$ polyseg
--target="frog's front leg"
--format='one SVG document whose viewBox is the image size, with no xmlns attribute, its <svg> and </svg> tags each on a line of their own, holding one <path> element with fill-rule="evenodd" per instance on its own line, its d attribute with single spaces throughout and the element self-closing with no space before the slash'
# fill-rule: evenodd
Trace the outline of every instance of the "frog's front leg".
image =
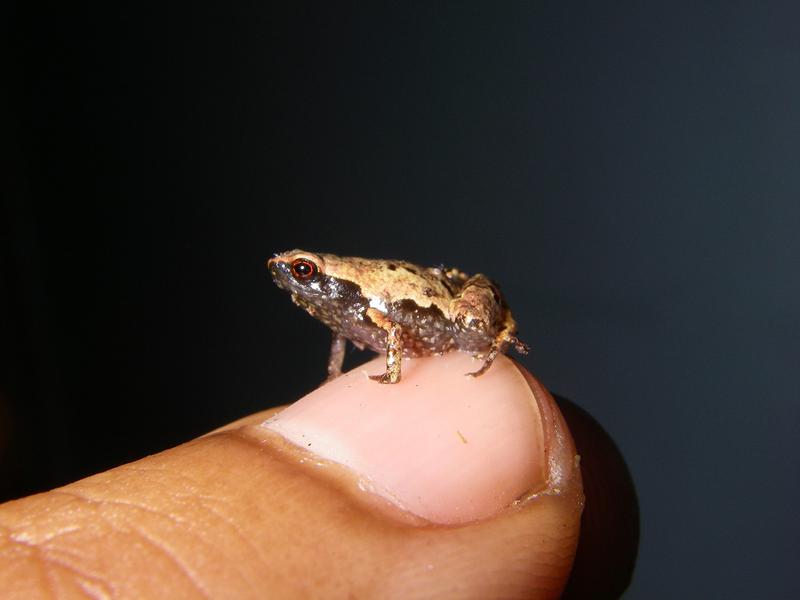
<svg viewBox="0 0 800 600">
<path fill-rule="evenodd" d="M 465 282 L 459 295 L 452 302 L 450 311 L 456 328 L 456 335 L 459 347 L 468 350 L 487 351 L 483 355 L 484 363 L 479 370 L 468 374 L 476 377 L 486 372 L 490 367 L 498 354 L 504 352 L 509 344 L 513 344 L 520 353 L 527 353 L 528 348 L 515 336 L 516 324 L 509 311 L 504 305 L 496 287 L 485 275 L 477 274 Z"/>
<path fill-rule="evenodd" d="M 328 379 L 329 381 L 336 378 L 341 375 L 345 354 L 347 339 L 343 336 L 334 332 L 332 339 L 331 347 L 328 364 Z"/>
<path fill-rule="evenodd" d="M 402 343 L 401 337 L 402 333 L 402 327 L 397 323 L 390 320 L 381 312 L 373 308 L 369 308 L 365 313 L 377 326 L 385 330 L 387 334 L 386 353 L 386 372 L 380 375 L 370 376 L 370 378 L 381 383 L 392 384 L 399 382 L 401 377 Z"/>
</svg>

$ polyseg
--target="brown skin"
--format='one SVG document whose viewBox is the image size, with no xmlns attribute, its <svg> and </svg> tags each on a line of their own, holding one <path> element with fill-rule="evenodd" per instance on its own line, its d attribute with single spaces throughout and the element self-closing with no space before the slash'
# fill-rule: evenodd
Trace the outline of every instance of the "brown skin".
<svg viewBox="0 0 800 600">
<path fill-rule="evenodd" d="M 450 588 L 455 580 L 468 591 L 463 597 L 486 598 L 485 590 L 506 588 L 520 598 L 537 578 L 542 586 L 558 585 L 543 577 L 504 583 L 505 569 L 542 569 L 560 580 L 569 569 L 573 536 L 549 541 L 535 564 L 515 551 L 521 546 L 552 536 L 553 519 L 563 519 L 564 506 L 551 504 L 466 528 L 415 528 L 393 522 L 353 499 L 343 482 L 321 479 L 272 450 L 258 445 L 241 432 L 229 432 L 205 438 L 57 490 L 6 505 L 0 515 L 4 532 L 0 546 L 0 586 L 6 598 L 79 597 L 81 584 L 126 598 L 234 597 L 239 598 L 354 597 L 363 598 L 435 596 L 435 587 Z M 35 531 L 37 543 L 10 540 L 6 532 Z M 439 571 L 432 580 L 427 566 L 434 560 Z"/>
<path fill-rule="evenodd" d="M 275 411 L 267 411 L 246 418 L 192 442 L 53 491 L 0 506 L 0 588 L 7 599 L 100 597 L 104 594 L 120 598 L 297 598 L 435 598 L 553 598 L 560 592 L 572 561 L 582 504 L 579 485 L 507 510 L 489 520 L 458 527 L 416 525 L 368 501 L 346 474 L 299 464 L 295 456 L 255 427 Z M 630 577 L 630 560 L 619 561 L 608 571 L 609 546 L 597 540 L 584 546 L 605 556 L 603 580 L 589 569 L 574 574 L 594 598 L 616 597 Z M 630 515 L 629 499 L 607 485 L 595 488 L 604 497 L 588 497 L 586 502 L 618 507 L 617 513 Z M 529 380 L 542 405 L 558 419 L 552 400 L 538 384 Z M 597 425 L 588 420 L 576 429 L 591 438 L 598 435 Z M 584 480 L 605 474 L 583 471 Z M 587 554 L 586 565 L 598 564 Z M 610 452 L 603 460 L 616 460 Z"/>
<path fill-rule="evenodd" d="M 526 354 L 529 348 L 516 337 L 516 324 L 496 285 L 482 273 L 470 277 L 457 269 L 425 268 L 403 261 L 345 257 L 294 250 L 273 257 L 266 263 L 276 284 L 291 293 L 294 302 L 332 329 L 334 338 L 328 369 L 329 379 L 340 374 L 344 354 L 336 339 L 338 335 L 350 340 L 359 348 L 368 347 L 386 355 L 386 373 L 372 377 L 381 383 L 400 382 L 402 356 L 416 357 L 442 353 L 456 349 L 476 354 L 485 359 L 482 367 L 469 375 L 478 376 L 487 371 L 496 357 L 512 345 L 520 353 Z"/>
</svg>

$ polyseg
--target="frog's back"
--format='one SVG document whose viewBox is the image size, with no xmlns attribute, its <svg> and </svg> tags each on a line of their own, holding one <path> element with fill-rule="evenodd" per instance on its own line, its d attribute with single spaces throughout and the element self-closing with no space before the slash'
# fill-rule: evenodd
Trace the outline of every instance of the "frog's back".
<svg viewBox="0 0 800 600">
<path fill-rule="evenodd" d="M 455 345 L 449 311 L 454 289 L 458 287 L 457 283 L 449 282 L 440 269 L 422 267 L 406 261 L 340 257 L 333 255 L 323 255 L 328 275 L 340 281 L 346 281 L 358 286 L 365 305 L 377 311 L 402 327 L 403 353 L 407 356 L 422 356 L 449 351 Z M 365 314 L 365 320 L 339 323 L 337 328 L 341 334 L 356 343 L 378 351 L 386 348 L 386 331 Z"/>
<path fill-rule="evenodd" d="M 346 281 L 358 286 L 361 294 L 371 306 L 388 314 L 388 309 L 391 304 L 406 300 L 414 302 L 419 307 L 436 306 L 446 317 L 452 299 L 454 286 L 448 285 L 438 269 L 425 268 L 405 261 L 394 260 L 369 259 L 354 257 L 339 257 L 335 255 L 322 255 L 325 261 L 327 275 L 340 281 Z"/>
</svg>

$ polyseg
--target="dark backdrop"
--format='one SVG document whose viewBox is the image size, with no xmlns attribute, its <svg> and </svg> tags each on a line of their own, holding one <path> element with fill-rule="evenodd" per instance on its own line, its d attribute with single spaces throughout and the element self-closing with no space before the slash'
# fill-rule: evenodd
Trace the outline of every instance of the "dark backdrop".
<svg viewBox="0 0 800 600">
<path fill-rule="evenodd" d="M 550 387 L 591 411 L 614 436 L 630 465 L 640 496 L 643 538 L 630 598 L 787 598 L 800 596 L 797 437 L 800 424 L 798 278 L 800 207 L 800 11 L 795 3 L 627 3 L 475 3 L 293 4 L 278 10 L 258 1 L 229 8 L 202 1 L 189 7 L 25 3 L 4 9 L 9 49 L 3 96 L 4 190 L 0 284 L 0 496 L 10 498 L 47 488 L 173 445 L 258 409 L 290 401 L 315 386 L 324 374 L 329 335 L 270 284 L 262 263 L 272 252 L 295 248 L 446 264 L 489 274 L 501 282 L 533 353 L 522 361 Z"/>
</svg>

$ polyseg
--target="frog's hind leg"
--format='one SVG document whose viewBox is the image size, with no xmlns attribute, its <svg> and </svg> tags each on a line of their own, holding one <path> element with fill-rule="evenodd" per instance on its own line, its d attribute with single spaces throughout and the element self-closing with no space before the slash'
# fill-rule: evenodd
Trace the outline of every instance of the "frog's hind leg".
<svg viewBox="0 0 800 600">
<path fill-rule="evenodd" d="M 467 374 L 468 376 L 477 377 L 485 373 L 492 365 L 498 354 L 504 353 L 511 344 L 521 354 L 527 354 L 530 348 L 515 336 L 516 324 L 508 311 L 506 311 L 506 316 L 502 328 L 494 339 L 489 350 L 484 357 L 484 362 L 479 370 Z"/>
<path fill-rule="evenodd" d="M 454 324 L 455 335 L 460 348 L 480 351 L 485 362 L 479 370 L 468 374 L 476 377 L 486 372 L 491 366 L 498 354 L 505 352 L 509 345 L 513 345 L 522 353 L 527 353 L 527 347 L 515 337 L 516 324 L 510 312 L 503 302 L 496 285 L 484 275 L 476 274 L 465 282 L 458 296 L 453 299 L 450 310 Z"/>
<path fill-rule="evenodd" d="M 344 336 L 334 333 L 332 339 L 331 347 L 328 364 L 328 381 L 336 378 L 341 375 L 345 354 L 347 340 Z"/>
<path fill-rule="evenodd" d="M 401 376 L 402 346 L 402 327 L 397 323 L 390 320 L 381 312 L 373 308 L 369 308 L 366 314 L 374 323 L 386 331 L 387 335 L 386 358 L 386 371 L 382 375 L 371 376 L 369 378 L 385 384 L 390 384 L 399 383 Z"/>
</svg>

